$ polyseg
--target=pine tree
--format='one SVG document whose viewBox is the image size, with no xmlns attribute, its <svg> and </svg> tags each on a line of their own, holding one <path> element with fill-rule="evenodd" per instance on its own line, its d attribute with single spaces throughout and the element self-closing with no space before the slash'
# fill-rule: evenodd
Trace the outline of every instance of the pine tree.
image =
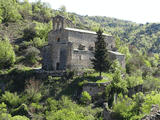
<svg viewBox="0 0 160 120">
<path fill-rule="evenodd" d="M 106 42 L 104 41 L 104 37 L 103 32 L 100 28 L 97 32 L 97 41 L 95 41 L 95 48 L 94 55 L 94 59 L 91 59 L 93 66 L 94 69 L 98 72 L 99 72 L 100 79 L 102 76 L 102 72 L 108 72 L 110 68 L 111 64 L 111 63 L 108 57 L 108 52 L 106 46 Z"/>
</svg>

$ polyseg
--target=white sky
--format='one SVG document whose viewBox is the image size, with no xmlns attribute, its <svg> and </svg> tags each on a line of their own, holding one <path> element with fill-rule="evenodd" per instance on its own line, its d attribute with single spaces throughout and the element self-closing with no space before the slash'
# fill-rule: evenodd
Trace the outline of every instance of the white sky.
<svg viewBox="0 0 160 120">
<path fill-rule="evenodd" d="M 83 15 L 96 16 L 94 15 L 100 16 L 104 16 L 117 18 L 121 19 L 128 20 L 139 23 L 154 22 L 159 22 L 160 24 L 160 0 L 41 0 L 42 2 L 46 2 L 50 4 L 53 9 L 57 9 L 61 7 L 62 5 L 66 6 L 67 11 L 70 12 L 74 12 L 78 14 Z M 37 1 L 35 0 L 28 0 L 31 1 Z"/>
</svg>

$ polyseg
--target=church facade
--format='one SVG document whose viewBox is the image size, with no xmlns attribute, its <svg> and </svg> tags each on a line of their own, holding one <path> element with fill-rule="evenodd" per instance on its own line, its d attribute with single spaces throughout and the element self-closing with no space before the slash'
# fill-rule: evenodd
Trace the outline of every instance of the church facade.
<svg viewBox="0 0 160 120">
<path fill-rule="evenodd" d="M 74 70 L 92 68 L 92 65 L 90 59 L 94 58 L 93 57 L 93 53 L 96 39 L 97 35 L 96 32 L 78 29 L 73 28 L 73 27 L 72 23 L 61 16 L 57 16 L 53 18 L 53 30 L 50 31 L 48 35 L 48 45 L 43 48 L 42 56 L 43 54 L 42 67 L 43 69 L 48 71 L 63 70 L 70 69 Z M 125 57 L 123 54 L 113 51 L 111 51 L 115 49 L 115 41 L 113 37 L 109 35 L 105 34 L 104 33 L 106 43 L 110 58 L 112 60 L 118 59 L 118 60 L 122 66 L 123 67 L 125 67 Z"/>
</svg>

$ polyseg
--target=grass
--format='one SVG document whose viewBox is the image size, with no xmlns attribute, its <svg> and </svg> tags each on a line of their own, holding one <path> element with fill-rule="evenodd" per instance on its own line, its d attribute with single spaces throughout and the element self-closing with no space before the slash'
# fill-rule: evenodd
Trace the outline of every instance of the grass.
<svg viewBox="0 0 160 120">
<path fill-rule="evenodd" d="M 108 82 L 112 80 L 112 74 L 110 73 L 102 73 L 103 79 L 100 80 L 99 77 L 99 73 L 95 72 L 94 73 L 88 74 L 87 75 L 85 79 L 89 81 L 87 82 L 92 82 L 101 83 Z"/>
<path fill-rule="evenodd" d="M 96 83 L 103 83 L 111 81 L 108 79 L 103 79 L 101 80 L 97 80 Z"/>
</svg>

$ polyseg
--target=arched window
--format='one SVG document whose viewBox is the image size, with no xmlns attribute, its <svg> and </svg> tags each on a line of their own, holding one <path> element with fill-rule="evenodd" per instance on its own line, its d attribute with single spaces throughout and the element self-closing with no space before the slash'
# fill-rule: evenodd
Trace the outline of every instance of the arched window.
<svg viewBox="0 0 160 120">
<path fill-rule="evenodd" d="M 94 47 L 93 46 L 89 46 L 88 50 L 91 51 L 95 50 L 94 49 Z"/>
<path fill-rule="evenodd" d="M 85 50 L 85 46 L 81 44 L 80 44 L 78 48 L 80 50 Z"/>
</svg>

